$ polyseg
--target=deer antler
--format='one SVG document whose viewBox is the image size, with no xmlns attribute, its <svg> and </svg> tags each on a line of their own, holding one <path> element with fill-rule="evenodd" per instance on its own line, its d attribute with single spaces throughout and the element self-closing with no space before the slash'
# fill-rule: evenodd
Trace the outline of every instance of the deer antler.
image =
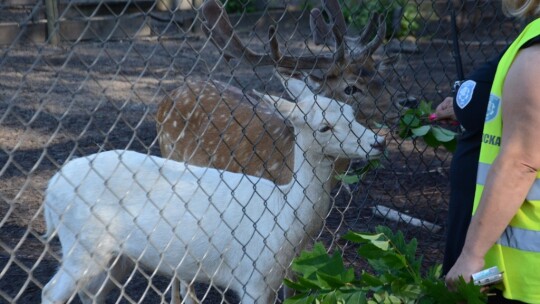
<svg viewBox="0 0 540 304">
<path fill-rule="evenodd" d="M 206 0 L 202 6 L 202 14 L 205 19 L 203 26 L 203 30 L 211 38 L 213 43 L 223 52 L 226 59 L 235 58 L 245 59 L 250 62 L 259 65 L 276 65 L 280 67 L 292 68 L 297 69 L 332 68 L 337 64 L 342 64 L 344 60 L 345 49 L 343 44 L 344 28 L 344 21 L 340 29 L 337 25 L 332 27 L 336 43 L 336 50 L 335 54 L 328 54 L 308 56 L 287 56 L 282 54 L 279 50 L 279 46 L 276 35 L 276 30 L 274 26 L 270 26 L 268 34 L 271 48 L 271 55 L 263 54 L 255 52 L 243 44 L 235 32 L 230 22 L 229 18 L 222 5 L 216 0 Z"/>
<path fill-rule="evenodd" d="M 329 34 L 331 26 L 339 28 L 344 37 L 346 44 L 350 51 L 350 59 L 354 62 L 363 60 L 368 56 L 372 55 L 381 44 L 386 34 L 386 25 L 383 16 L 376 14 L 372 14 L 368 23 L 362 33 L 357 37 L 346 36 L 346 26 L 344 17 L 340 6 L 337 0 L 324 0 L 324 7 L 332 18 L 333 22 L 333 26 L 324 21 L 321 10 L 317 8 L 312 9 L 310 16 L 310 24 L 313 38 L 316 44 L 321 44 L 328 43 L 332 38 Z M 370 42 L 369 40 L 373 35 L 374 28 L 378 28 L 375 36 Z M 336 40 L 336 46 L 338 45 Z"/>
<path fill-rule="evenodd" d="M 357 61 L 362 60 L 366 57 L 371 56 L 379 47 L 381 45 L 386 34 L 386 23 L 383 15 L 376 14 L 372 14 L 370 20 L 368 24 L 362 33 L 359 37 L 347 37 L 347 44 L 351 48 L 350 56 L 352 61 Z M 370 42 L 369 40 L 372 36 L 374 31 L 377 26 L 377 30 L 374 38 Z"/>
<path fill-rule="evenodd" d="M 206 20 L 203 24 L 202 28 L 215 45 L 223 52 L 226 59 L 242 56 L 250 62 L 262 65 L 272 65 L 275 63 L 273 59 L 264 54 L 259 54 L 244 46 L 239 37 L 235 33 L 231 24 L 228 16 L 223 9 L 221 5 L 214 0 L 207 0 L 202 6 L 202 14 Z"/>
<path fill-rule="evenodd" d="M 330 16 L 333 21 L 333 25 L 325 22 L 323 18 L 321 10 L 317 8 L 312 9 L 310 15 L 310 25 L 314 42 L 317 44 L 324 44 L 328 41 L 336 42 L 330 34 L 332 28 L 337 27 L 342 36 L 345 36 L 347 33 L 347 26 L 342 11 L 340 4 L 336 1 L 328 0 L 323 0 L 323 6 L 330 15 Z"/>
</svg>

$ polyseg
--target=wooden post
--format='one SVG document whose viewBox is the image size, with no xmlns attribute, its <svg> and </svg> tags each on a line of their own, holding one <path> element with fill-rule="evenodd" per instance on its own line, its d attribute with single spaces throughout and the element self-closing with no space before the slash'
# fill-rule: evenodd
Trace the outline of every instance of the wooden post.
<svg viewBox="0 0 540 304">
<path fill-rule="evenodd" d="M 178 7 L 177 2 L 178 1 L 172 0 L 157 0 L 156 9 L 159 11 L 165 11 L 172 12 L 176 11 L 177 7 Z"/>
<path fill-rule="evenodd" d="M 57 31 L 55 31 L 55 26 L 58 20 L 58 11 L 57 0 L 45 0 L 46 10 L 47 22 L 47 26 L 48 40 L 52 45 L 56 45 L 60 42 L 59 31 L 59 26 Z"/>
</svg>

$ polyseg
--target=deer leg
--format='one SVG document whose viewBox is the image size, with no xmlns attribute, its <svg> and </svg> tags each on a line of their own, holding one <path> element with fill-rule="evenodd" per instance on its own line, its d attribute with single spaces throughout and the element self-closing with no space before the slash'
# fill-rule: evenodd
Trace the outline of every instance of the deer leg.
<svg viewBox="0 0 540 304">
<path fill-rule="evenodd" d="M 92 303 L 91 294 L 96 281 L 103 280 L 107 275 L 103 267 L 99 266 L 86 250 L 80 248 L 76 248 L 65 257 L 60 268 L 55 276 L 47 283 L 42 292 L 42 304 L 50 304 L 65 303 L 79 290 L 79 295 L 84 303 Z M 98 259 L 102 261 L 111 259 L 110 256 L 102 256 Z"/>
<path fill-rule="evenodd" d="M 83 304 L 100 303 L 105 303 L 107 296 L 111 290 L 124 284 L 128 274 L 134 267 L 134 263 L 127 257 L 120 256 L 112 262 L 109 268 L 109 271 L 105 271 L 89 283 L 87 289 L 88 293 L 79 292 L 79 296 Z"/>
<path fill-rule="evenodd" d="M 171 290 L 171 304 L 199 304 L 200 302 L 196 294 L 193 283 L 188 283 L 177 278 L 174 278 L 172 283 Z"/>
<path fill-rule="evenodd" d="M 184 301 L 183 304 L 196 304 L 200 303 L 199 299 L 198 299 L 195 291 L 194 284 L 190 282 L 190 283 L 184 281 L 180 281 L 179 287 Z"/>
<path fill-rule="evenodd" d="M 63 303 L 67 302 L 69 298 L 73 295 L 76 290 L 75 280 L 61 267 L 51 280 L 47 283 L 43 289 L 42 294 L 42 304 L 56 304 Z"/>
<path fill-rule="evenodd" d="M 180 290 L 180 287 L 181 281 L 175 277 L 174 276 L 171 288 L 171 304 L 181 304 L 182 302 Z"/>
</svg>

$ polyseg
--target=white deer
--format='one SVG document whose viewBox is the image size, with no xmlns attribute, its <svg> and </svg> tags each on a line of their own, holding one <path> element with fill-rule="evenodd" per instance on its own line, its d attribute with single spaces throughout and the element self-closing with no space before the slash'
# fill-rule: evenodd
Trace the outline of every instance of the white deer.
<svg viewBox="0 0 540 304">
<path fill-rule="evenodd" d="M 265 100 L 274 102 L 276 110 L 293 124 L 295 133 L 294 168 L 297 178 L 285 185 L 277 185 L 267 180 L 238 173 L 200 167 L 135 152 L 118 150 L 99 153 L 70 161 L 49 181 L 44 202 L 44 213 L 47 225 L 47 237 L 59 236 L 63 259 L 59 270 L 43 289 L 42 303 L 66 303 L 77 291 L 84 303 L 103 302 L 106 295 L 106 281 L 111 278 L 121 278 L 119 260 L 128 260 L 161 274 L 188 282 L 201 282 L 217 286 L 227 286 L 238 294 L 242 303 L 275 303 L 276 293 L 295 254 L 309 238 L 310 231 L 320 229 L 320 215 L 327 213 L 330 207 L 330 190 L 327 181 L 331 176 L 335 157 L 360 158 L 379 156 L 386 141 L 357 122 L 350 106 L 322 96 L 317 96 L 306 90 L 304 82 L 289 80 L 288 86 L 299 92 L 297 104 L 278 97 L 264 95 Z"/>
</svg>

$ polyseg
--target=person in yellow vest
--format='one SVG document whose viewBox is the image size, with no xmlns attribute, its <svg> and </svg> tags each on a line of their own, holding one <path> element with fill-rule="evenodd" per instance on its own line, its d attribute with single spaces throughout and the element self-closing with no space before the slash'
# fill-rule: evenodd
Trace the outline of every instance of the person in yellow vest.
<svg viewBox="0 0 540 304">
<path fill-rule="evenodd" d="M 451 290 L 460 276 L 469 281 L 472 274 L 492 266 L 498 266 L 503 273 L 503 282 L 495 286 L 502 292 L 504 299 L 529 303 L 540 303 L 540 48 L 539 44 L 529 45 L 540 33 L 540 0 L 502 0 L 504 10 L 511 15 L 524 18 L 534 18 L 509 47 L 499 62 L 490 95 L 484 125 L 478 170 L 476 191 L 472 218 L 461 254 L 446 276 L 446 283 Z"/>
</svg>

